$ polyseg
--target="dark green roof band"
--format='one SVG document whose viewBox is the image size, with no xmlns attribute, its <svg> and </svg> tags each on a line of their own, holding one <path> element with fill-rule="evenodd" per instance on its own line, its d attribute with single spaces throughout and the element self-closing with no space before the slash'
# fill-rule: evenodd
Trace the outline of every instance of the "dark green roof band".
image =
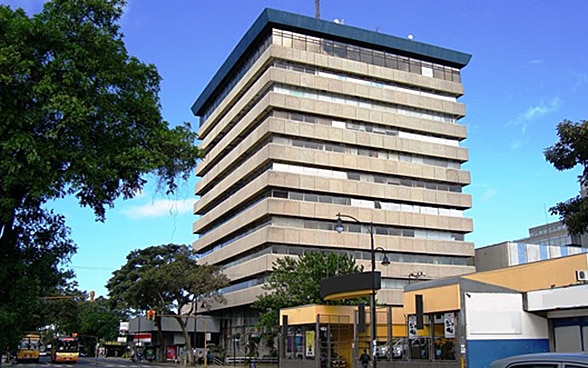
<svg viewBox="0 0 588 368">
<path fill-rule="evenodd" d="M 470 60 L 471 55 L 411 40 L 362 29 L 329 21 L 304 16 L 268 8 L 264 10 L 243 37 L 205 88 L 193 105 L 192 110 L 195 115 L 200 117 L 203 113 L 202 109 L 239 60 L 266 28 L 275 26 L 279 28 L 317 36 L 327 36 L 332 39 L 344 41 L 350 40 L 356 43 L 387 50 L 394 50 L 403 55 L 416 57 L 425 60 L 459 68 L 466 66 Z"/>
</svg>

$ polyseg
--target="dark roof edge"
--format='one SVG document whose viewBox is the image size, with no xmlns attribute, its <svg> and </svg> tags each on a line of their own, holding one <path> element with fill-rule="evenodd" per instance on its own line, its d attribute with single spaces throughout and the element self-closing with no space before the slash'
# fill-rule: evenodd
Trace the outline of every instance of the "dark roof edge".
<svg viewBox="0 0 588 368">
<path fill-rule="evenodd" d="M 394 49 L 409 55 L 420 56 L 432 61 L 440 61 L 458 68 L 464 68 L 469 62 L 472 55 L 411 40 L 350 26 L 273 9 L 267 7 L 260 15 L 239 42 L 194 103 L 191 109 L 195 116 L 200 116 L 204 105 L 245 52 L 266 27 L 271 24 L 281 25 L 288 29 L 309 31 L 318 35 L 327 35 L 342 39 L 351 39 L 369 45 L 374 45 L 389 49 Z"/>
</svg>

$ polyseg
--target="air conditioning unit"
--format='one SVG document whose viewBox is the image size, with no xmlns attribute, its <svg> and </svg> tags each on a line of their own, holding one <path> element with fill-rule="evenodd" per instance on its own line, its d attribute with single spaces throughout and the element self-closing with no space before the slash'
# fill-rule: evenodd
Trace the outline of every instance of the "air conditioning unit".
<svg viewBox="0 0 588 368">
<path fill-rule="evenodd" d="M 576 280 L 579 281 L 584 281 L 582 282 L 588 281 L 588 270 L 577 270 L 575 271 L 576 275 Z"/>
</svg>

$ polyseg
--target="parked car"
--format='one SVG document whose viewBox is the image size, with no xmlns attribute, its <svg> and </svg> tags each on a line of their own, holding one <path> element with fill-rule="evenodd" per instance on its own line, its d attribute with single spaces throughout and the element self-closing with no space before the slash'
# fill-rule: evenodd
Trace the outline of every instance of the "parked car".
<svg viewBox="0 0 588 368">
<path fill-rule="evenodd" d="M 528 368 L 532 367 L 551 368 L 578 368 L 583 367 L 588 368 L 588 354 L 584 353 L 536 353 L 532 354 L 528 354 L 512 356 L 494 361 L 487 368 Z"/>
</svg>

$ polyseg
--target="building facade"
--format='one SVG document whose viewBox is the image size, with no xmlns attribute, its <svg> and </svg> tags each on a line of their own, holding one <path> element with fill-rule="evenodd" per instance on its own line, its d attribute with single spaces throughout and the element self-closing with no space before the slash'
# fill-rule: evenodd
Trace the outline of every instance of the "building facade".
<svg viewBox="0 0 588 368">
<path fill-rule="evenodd" d="M 475 249 L 475 264 L 477 272 L 489 271 L 532 262 L 540 261 L 588 252 L 588 249 L 576 246 L 562 246 L 550 245 L 532 244 L 520 242 L 504 242 Z"/>
<path fill-rule="evenodd" d="M 537 244 L 547 246 L 573 246 L 585 248 L 588 248 L 588 234 L 570 235 L 566 226 L 561 220 L 529 228 L 529 236 L 516 242 Z M 580 197 L 585 198 L 587 195 L 587 187 L 581 183 L 580 186 Z"/>
<path fill-rule="evenodd" d="M 260 293 L 276 259 L 308 252 L 342 252 L 350 254 L 367 270 L 371 265 L 370 235 L 377 247 L 383 248 L 392 264 L 382 270 L 382 287 L 377 296 L 379 304 L 402 305 L 402 289 L 416 271 L 430 279 L 473 273 L 474 244 L 464 240 L 466 234 L 472 231 L 472 220 L 463 215 L 471 206 L 471 196 L 462 191 L 470 182 L 470 174 L 461 167 L 468 159 L 468 150 L 459 144 L 466 138 L 466 127 L 458 122 L 465 116 L 465 106 L 457 100 L 464 92 L 459 71 L 471 60 L 467 54 L 336 23 L 270 9 L 266 9 L 253 24 L 194 103 L 192 110 L 200 119 L 199 136 L 205 157 L 197 167 L 197 174 L 194 234 L 198 235 L 193 245 L 202 263 L 220 265 L 232 283 L 223 292 L 227 303 L 213 306 L 211 312 L 221 318 L 225 336 L 250 334 L 256 317 L 249 307 Z M 338 234 L 335 230 L 337 213 L 342 214 L 344 231 Z"/>
<path fill-rule="evenodd" d="M 415 283 L 405 288 L 403 314 L 410 317 L 417 313 L 415 305 L 416 295 L 421 295 L 423 314 L 431 316 L 452 312 L 455 317 L 453 325 L 455 330 L 455 356 L 454 367 L 484 368 L 494 360 L 514 355 L 541 352 L 588 352 L 588 255 L 583 253 L 544 260 L 451 278 Z M 444 329 L 437 330 L 432 323 L 431 328 L 419 331 L 417 336 L 431 338 L 443 337 Z M 434 366 L 430 361 L 420 366 Z"/>
<path fill-rule="evenodd" d="M 562 221 L 553 222 L 529 228 L 529 237 L 523 239 L 517 240 L 517 242 L 524 243 L 530 243 L 551 246 L 574 246 L 588 248 L 588 238 L 586 234 L 578 235 L 570 235 L 567 228 Z"/>
</svg>

